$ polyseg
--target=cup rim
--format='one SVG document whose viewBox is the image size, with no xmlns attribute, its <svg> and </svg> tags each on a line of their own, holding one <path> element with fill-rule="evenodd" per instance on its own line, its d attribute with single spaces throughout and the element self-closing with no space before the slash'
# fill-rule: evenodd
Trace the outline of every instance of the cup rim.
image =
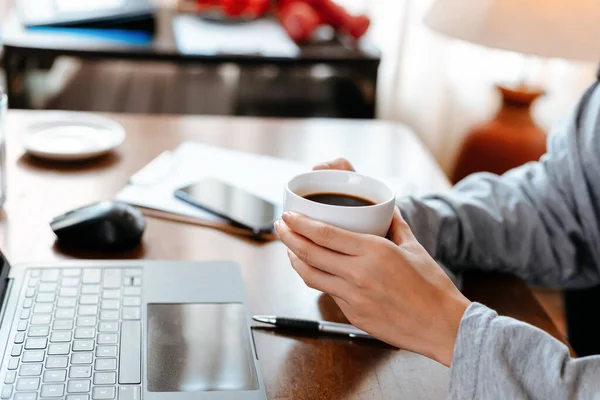
<svg viewBox="0 0 600 400">
<path fill-rule="evenodd" d="M 337 209 L 346 209 L 350 208 L 355 209 L 370 209 L 382 206 L 390 202 L 394 202 L 396 198 L 396 193 L 388 184 L 379 179 L 352 171 L 342 170 L 317 170 L 303 173 L 295 176 L 286 182 L 286 191 L 296 198 L 312 203 L 322 207 Z M 303 176 L 317 174 L 317 175 L 323 173 L 346 174 L 351 174 L 359 176 L 363 178 L 372 180 L 384 186 L 391 194 L 386 200 L 372 205 L 351 207 L 319 203 L 309 200 L 297 194 L 292 190 L 290 188 L 290 183 L 294 180 Z"/>
</svg>

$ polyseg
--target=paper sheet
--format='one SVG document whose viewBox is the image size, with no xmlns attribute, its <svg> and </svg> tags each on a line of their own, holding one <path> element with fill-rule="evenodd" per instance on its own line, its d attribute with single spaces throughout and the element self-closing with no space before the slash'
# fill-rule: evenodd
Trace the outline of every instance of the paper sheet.
<svg viewBox="0 0 600 400">
<path fill-rule="evenodd" d="M 175 190 L 198 181 L 206 177 L 213 177 L 227 182 L 275 204 L 281 204 L 286 183 L 294 176 L 310 170 L 312 166 L 286 160 L 210 146 L 195 142 L 185 142 L 172 152 L 163 153 L 131 178 L 131 183 L 116 195 L 116 199 L 134 205 L 209 221 L 226 222 L 212 214 L 185 203 L 173 197 Z M 407 194 L 407 187 L 399 179 L 393 178 L 378 177 L 391 186 L 399 194 Z"/>
<path fill-rule="evenodd" d="M 179 15 L 174 18 L 173 27 L 178 48 L 181 53 L 195 55 L 234 54 L 238 55 L 251 54 L 260 54 L 265 56 L 282 57 L 295 57 L 299 52 L 299 48 L 289 37 L 277 21 L 270 19 L 261 19 L 254 21 L 235 24 L 231 23 L 207 21 L 192 15 Z"/>
</svg>

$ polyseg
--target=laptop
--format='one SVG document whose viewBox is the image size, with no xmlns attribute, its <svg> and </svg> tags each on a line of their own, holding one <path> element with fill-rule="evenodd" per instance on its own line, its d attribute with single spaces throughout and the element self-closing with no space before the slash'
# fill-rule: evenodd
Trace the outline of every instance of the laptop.
<svg viewBox="0 0 600 400">
<path fill-rule="evenodd" d="M 82 400 L 130 400 L 195 399 L 244 400 L 267 399 L 252 335 L 243 282 L 237 264 L 223 262 L 119 261 L 82 261 L 53 264 L 26 265 L 12 269 L 0 252 L 0 290 L 2 302 L 0 314 L 0 350 L 3 354 L 0 373 L 0 399 L 26 400 L 49 399 Z"/>
<path fill-rule="evenodd" d="M 18 0 L 17 8 L 20 19 L 25 26 L 30 27 L 50 26 L 59 27 L 98 28 L 153 30 L 155 9 L 149 0 Z"/>
</svg>

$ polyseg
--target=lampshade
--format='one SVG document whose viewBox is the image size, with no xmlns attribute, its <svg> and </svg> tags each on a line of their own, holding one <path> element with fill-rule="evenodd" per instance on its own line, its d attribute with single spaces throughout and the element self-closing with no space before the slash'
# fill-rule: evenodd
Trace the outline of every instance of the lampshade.
<svg viewBox="0 0 600 400">
<path fill-rule="evenodd" d="M 600 0 L 436 0 L 424 19 L 425 23 L 432 29 L 449 36 L 485 46 L 545 57 L 600 61 Z"/>
</svg>

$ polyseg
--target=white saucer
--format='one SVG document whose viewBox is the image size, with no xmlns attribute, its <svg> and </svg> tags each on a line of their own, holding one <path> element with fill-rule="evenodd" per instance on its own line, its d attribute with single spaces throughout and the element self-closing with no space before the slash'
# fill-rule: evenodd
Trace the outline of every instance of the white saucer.
<svg viewBox="0 0 600 400">
<path fill-rule="evenodd" d="M 61 161 L 78 161 L 93 158 L 105 154 L 119 146 L 125 140 L 125 131 L 121 125 L 109 119 L 94 115 L 77 113 L 61 112 L 53 112 L 48 114 L 25 128 L 22 139 L 25 151 L 34 156 L 46 159 Z"/>
</svg>

